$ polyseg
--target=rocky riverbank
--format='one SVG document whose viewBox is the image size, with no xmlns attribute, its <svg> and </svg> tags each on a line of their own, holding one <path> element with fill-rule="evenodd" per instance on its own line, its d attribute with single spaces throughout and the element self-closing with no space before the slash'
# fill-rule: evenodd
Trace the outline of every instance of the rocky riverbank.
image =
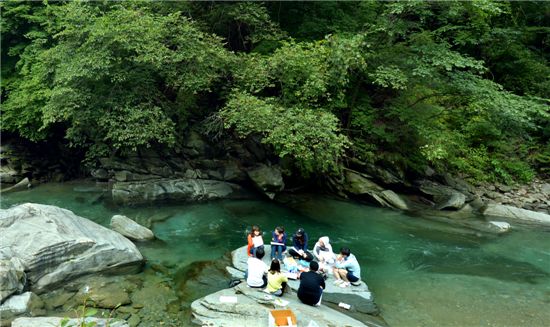
<svg viewBox="0 0 550 327">
<path fill-rule="evenodd" d="M 550 226 L 547 221 L 550 217 L 550 181 L 538 179 L 527 185 L 511 186 L 496 184 L 484 184 L 473 186 L 465 181 L 445 173 L 440 174 L 428 168 L 422 176 L 409 177 L 391 167 L 379 167 L 352 159 L 340 178 L 328 176 L 322 179 L 303 179 L 284 161 L 272 156 L 259 140 L 252 138 L 241 140 L 228 138 L 222 142 L 213 142 L 197 125 L 190 128 L 180 148 L 173 150 L 161 148 L 140 149 L 134 154 L 123 157 L 100 158 L 95 168 L 90 170 L 91 176 L 100 183 L 108 183 L 112 201 L 120 205 L 136 205 L 169 202 L 191 202 L 221 199 L 251 198 L 261 196 L 278 201 L 285 194 L 293 194 L 297 191 L 329 193 L 341 197 L 408 212 L 414 215 L 423 215 L 443 217 L 450 223 L 462 224 L 465 219 L 472 220 L 465 225 L 480 225 L 470 218 L 476 217 L 487 222 L 503 220 L 511 224 Z M 5 165 L 0 176 L 5 186 L 25 178 L 14 190 L 25 189 L 35 182 L 34 178 L 45 178 L 41 170 L 33 169 L 34 161 L 29 157 L 15 155 L 17 147 L 3 146 L 0 152 Z M 22 158 L 29 158 L 29 163 L 22 164 Z M 62 180 L 70 176 L 53 179 Z"/>
</svg>

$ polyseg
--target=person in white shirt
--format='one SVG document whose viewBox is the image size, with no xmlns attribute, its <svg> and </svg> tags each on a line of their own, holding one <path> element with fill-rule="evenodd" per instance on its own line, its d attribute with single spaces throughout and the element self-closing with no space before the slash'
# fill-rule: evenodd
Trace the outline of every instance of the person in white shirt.
<svg viewBox="0 0 550 327">
<path fill-rule="evenodd" d="M 314 246 L 313 250 L 313 254 L 319 263 L 319 270 L 322 272 L 332 272 L 332 268 L 334 265 L 336 257 L 334 253 L 331 245 L 329 241 L 329 237 L 323 235 Z"/>
<path fill-rule="evenodd" d="M 245 275 L 246 281 L 248 286 L 255 288 L 264 288 L 267 284 L 267 279 L 266 275 L 268 272 L 268 266 L 262 260 L 265 254 L 264 249 L 262 248 L 257 248 L 255 252 L 255 257 L 249 257 L 247 263 L 247 270 Z"/>
</svg>

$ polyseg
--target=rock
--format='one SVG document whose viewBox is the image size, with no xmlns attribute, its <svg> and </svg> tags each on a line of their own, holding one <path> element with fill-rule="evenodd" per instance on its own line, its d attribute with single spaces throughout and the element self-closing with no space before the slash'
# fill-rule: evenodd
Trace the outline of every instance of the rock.
<svg viewBox="0 0 550 327">
<path fill-rule="evenodd" d="M 498 187 L 497 188 L 502 192 L 509 192 L 513 189 L 511 187 L 506 185 L 500 184 L 496 186 Z"/>
<path fill-rule="evenodd" d="M 40 298 L 35 294 L 31 292 L 26 292 L 20 295 L 16 295 L 12 296 L 3 303 L 0 307 L 0 317 L 2 317 L 2 326 L 4 326 L 4 322 L 7 322 L 19 315 L 26 314 L 34 315 L 36 312 L 44 307 L 44 304 Z"/>
<path fill-rule="evenodd" d="M 550 196 L 550 183 L 546 183 L 541 186 L 541 192 L 547 196 L 547 197 Z"/>
<path fill-rule="evenodd" d="M 75 294 L 74 292 L 66 291 L 62 289 L 59 289 L 52 292 L 47 293 L 41 296 L 47 310 L 52 310 L 62 306 L 68 302 Z"/>
<path fill-rule="evenodd" d="M 447 200 L 437 205 L 436 208 L 439 210 L 451 208 L 452 209 L 459 209 L 463 207 L 466 200 L 466 198 L 464 194 L 457 192 L 452 192 L 447 199 Z"/>
<path fill-rule="evenodd" d="M 206 296 L 193 302 L 191 308 L 195 323 L 205 326 L 251 326 L 251 317 L 254 317 L 252 325 L 261 326 L 268 326 L 268 314 L 271 309 L 275 307 L 274 301 L 276 297 L 270 296 L 270 299 L 265 299 L 267 294 L 255 289 L 247 287 L 245 283 L 241 283 L 233 288 L 220 291 Z M 319 326 L 368 326 L 358 320 L 352 318 L 339 311 L 328 307 L 322 302 L 321 307 L 316 307 L 303 304 L 295 295 L 287 294 L 280 298 L 289 302 L 288 307 L 292 309 L 297 318 L 297 326 L 311 326 L 311 321 L 315 322 Z M 237 303 L 223 303 L 219 300 L 221 296 L 229 296 L 236 297 Z"/>
<path fill-rule="evenodd" d="M 143 241 L 150 240 L 154 239 L 154 233 L 149 229 L 140 225 L 131 219 L 125 216 L 121 215 L 116 215 L 112 217 L 110 225 L 113 230 L 132 240 L 137 241 Z"/>
<path fill-rule="evenodd" d="M 281 172 L 279 166 L 269 166 L 262 164 L 254 168 L 247 171 L 248 175 L 253 182 L 256 187 L 269 197 L 273 199 L 276 193 L 282 191 L 284 188 L 284 184 Z"/>
<path fill-rule="evenodd" d="M 121 170 L 123 171 L 119 171 L 115 172 L 114 176 L 115 180 L 119 182 L 134 181 L 150 180 L 162 178 L 158 175 L 137 174 L 126 170 Z"/>
<path fill-rule="evenodd" d="M 344 187 L 345 191 L 354 195 L 372 194 L 374 192 L 380 192 L 384 190 L 383 188 L 372 181 L 364 175 L 358 173 L 350 170 L 345 170 L 345 179 L 346 181 Z"/>
<path fill-rule="evenodd" d="M 507 232 L 510 230 L 511 226 L 510 224 L 506 222 L 496 221 L 489 221 L 489 225 L 490 224 L 495 227 L 498 233 L 502 233 Z"/>
<path fill-rule="evenodd" d="M 140 316 L 136 314 L 132 314 L 130 318 L 128 319 L 128 323 L 129 327 L 135 327 L 139 325 L 141 321 Z"/>
<path fill-rule="evenodd" d="M 506 218 L 514 220 L 519 222 L 540 224 L 541 225 L 550 226 L 550 215 L 538 212 L 527 210 L 505 205 L 495 204 L 488 204 L 483 211 L 484 216 L 490 216 Z"/>
<path fill-rule="evenodd" d="M 205 154 L 209 148 L 208 144 L 204 141 L 202 137 L 197 131 L 191 130 L 185 139 L 184 144 L 184 153 L 192 157 L 198 157 Z"/>
<path fill-rule="evenodd" d="M 32 291 L 39 293 L 78 276 L 105 271 L 113 272 L 139 269 L 143 261 L 143 257 L 133 243 L 121 235 L 89 220 L 75 215 L 71 211 L 48 205 L 27 203 L 5 210 L 0 210 L 0 249 L 11 247 L 14 256 L 21 259 Z"/>
<path fill-rule="evenodd" d="M 420 191 L 427 195 L 431 195 L 433 199 L 436 204 L 435 208 L 439 210 L 448 208 L 455 209 L 460 209 L 464 204 L 466 200 L 466 196 L 453 188 L 429 181 L 425 180 L 420 182 Z"/>
<path fill-rule="evenodd" d="M 13 294 L 22 292 L 26 283 L 26 275 L 24 271 L 24 266 L 20 259 L 12 256 L 10 256 L 10 259 L 0 259 L 0 304 L 9 296 Z"/>
<path fill-rule="evenodd" d="M 379 310 L 376 305 L 372 294 L 369 290 L 367 285 L 362 280 L 360 286 L 355 286 L 347 288 L 341 288 L 333 284 L 332 275 L 326 282 L 326 288 L 323 294 L 323 301 L 337 304 L 342 301 L 351 305 L 355 308 L 354 310 L 363 314 L 378 314 Z M 247 269 L 247 261 L 246 246 L 244 246 L 235 250 L 231 253 L 234 269 L 243 272 Z M 296 280 L 289 280 L 288 284 L 292 290 L 297 291 L 300 282 Z M 265 250 L 264 262 L 269 265 L 270 251 L 271 251 L 270 247 L 266 247 Z M 232 275 L 236 276 L 237 272 L 233 270 L 228 270 Z"/>
<path fill-rule="evenodd" d="M 238 185 L 221 181 L 196 179 L 164 179 L 162 180 L 131 182 L 121 182 L 113 184 L 112 196 L 115 203 L 122 204 L 141 204 L 168 201 L 200 201 L 216 199 L 229 198 L 235 199 L 246 197 L 245 191 Z"/>
<path fill-rule="evenodd" d="M 4 164 L 3 163 L 0 167 L 0 184 L 6 184 L 4 183 L 12 184 L 16 182 L 20 179 L 18 172 L 12 168 Z"/>
<path fill-rule="evenodd" d="M 24 179 L 19 182 L 15 185 L 6 189 L 0 191 L 0 193 L 5 194 L 7 193 L 21 191 L 26 190 L 31 187 L 31 184 L 28 178 L 26 176 Z"/>
<path fill-rule="evenodd" d="M 102 168 L 98 168 L 100 169 L 93 169 L 91 172 L 91 176 L 99 180 L 104 180 L 102 181 L 108 180 L 110 176 L 107 170 Z"/>
<path fill-rule="evenodd" d="M 130 327 L 126 321 L 118 319 L 110 319 L 100 318 L 88 317 L 84 319 L 84 325 L 81 318 L 68 319 L 66 324 L 63 325 L 63 326 L 67 327 L 87 326 L 102 327 Z M 62 326 L 62 324 L 62 322 L 67 318 L 57 317 L 35 317 L 33 318 L 18 318 L 13 321 L 12 327 L 34 327 L 57 326 Z"/>
<path fill-rule="evenodd" d="M 380 193 L 380 194 L 386 202 L 390 204 L 392 207 L 403 210 L 408 210 L 408 207 L 406 203 L 399 195 L 394 192 L 390 190 L 385 190 Z"/>
</svg>

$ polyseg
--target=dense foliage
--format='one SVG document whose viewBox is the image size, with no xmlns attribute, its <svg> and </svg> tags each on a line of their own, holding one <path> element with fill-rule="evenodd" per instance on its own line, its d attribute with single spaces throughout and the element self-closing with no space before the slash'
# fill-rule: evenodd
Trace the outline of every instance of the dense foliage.
<svg viewBox="0 0 550 327">
<path fill-rule="evenodd" d="M 242 137 L 257 135 L 278 157 L 287 158 L 305 175 L 328 172 L 337 173 L 349 158 L 388 166 L 399 172 L 422 172 L 427 165 L 475 180 L 528 181 L 537 173 L 550 173 L 550 68 L 548 64 L 550 36 L 550 4 L 546 2 L 508 2 L 486 1 L 462 2 L 129 2 L 2 2 L 2 129 L 34 141 L 55 139 L 60 133 L 76 147 L 87 150 L 89 162 L 106 155 L 129 152 L 154 144 L 170 147 L 179 144 L 190 118 L 219 117 L 227 129 Z"/>
</svg>

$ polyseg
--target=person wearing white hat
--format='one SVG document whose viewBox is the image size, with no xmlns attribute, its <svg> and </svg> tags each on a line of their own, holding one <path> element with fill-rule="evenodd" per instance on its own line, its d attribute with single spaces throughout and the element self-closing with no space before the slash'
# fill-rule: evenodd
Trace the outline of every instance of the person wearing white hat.
<svg viewBox="0 0 550 327">
<path fill-rule="evenodd" d="M 328 272 L 332 273 L 332 268 L 334 265 L 336 257 L 334 253 L 331 245 L 328 236 L 324 236 L 319 238 L 315 245 L 313 249 L 313 254 L 319 263 L 319 270 L 322 272 Z"/>
</svg>

